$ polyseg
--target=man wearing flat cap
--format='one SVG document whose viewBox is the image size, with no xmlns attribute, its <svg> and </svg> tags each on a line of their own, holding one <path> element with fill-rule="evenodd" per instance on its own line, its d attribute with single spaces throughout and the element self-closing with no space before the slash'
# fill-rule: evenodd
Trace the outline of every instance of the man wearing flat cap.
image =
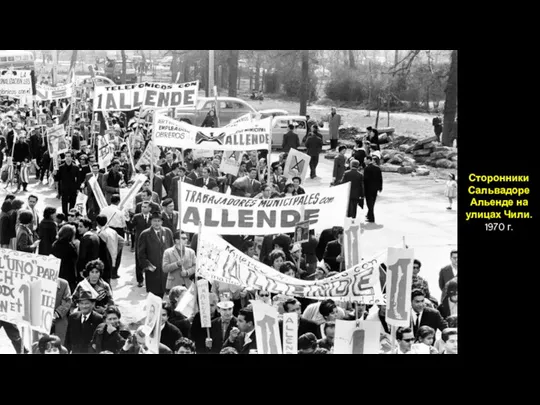
<svg viewBox="0 0 540 405">
<path fill-rule="evenodd" d="M 233 314 L 234 303 L 229 300 L 219 301 L 217 305 L 221 317 L 212 320 L 210 334 L 211 337 L 206 339 L 206 346 L 209 353 L 218 354 L 229 337 L 231 330 L 237 326 L 237 318 Z"/>
<path fill-rule="evenodd" d="M 141 232 L 137 242 L 137 252 L 140 264 L 145 273 L 146 285 L 147 292 L 150 292 L 157 296 L 163 298 L 166 286 L 167 274 L 163 272 L 162 267 L 164 251 L 174 245 L 173 235 L 170 229 L 162 227 L 163 221 L 161 213 L 157 212 L 153 212 L 151 216 L 151 227 Z"/>
<path fill-rule="evenodd" d="M 94 310 L 96 298 L 89 292 L 81 288 L 78 297 L 78 311 L 69 316 L 65 342 L 65 346 L 70 353 L 75 354 L 82 354 L 93 353 L 91 346 L 92 339 L 94 332 L 99 324 L 103 322 L 103 317 Z"/>
</svg>

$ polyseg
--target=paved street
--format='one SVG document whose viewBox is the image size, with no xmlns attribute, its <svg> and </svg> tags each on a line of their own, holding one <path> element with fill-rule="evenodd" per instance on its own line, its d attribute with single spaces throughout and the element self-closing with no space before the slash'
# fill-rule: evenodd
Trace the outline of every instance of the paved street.
<svg viewBox="0 0 540 405">
<path fill-rule="evenodd" d="M 375 208 L 376 224 L 368 224 L 362 241 L 364 258 L 384 252 L 388 246 L 400 247 L 403 235 L 409 247 L 415 249 L 415 255 L 422 263 L 421 275 L 428 281 L 431 292 L 435 297 L 440 298 L 440 291 L 438 285 L 438 269 L 450 263 L 449 254 L 451 249 L 457 247 L 457 218 L 455 206 L 451 211 L 446 210 L 447 200 L 444 196 L 445 182 L 437 182 L 431 177 L 415 177 L 393 173 L 383 173 L 383 191 L 378 197 Z M 146 289 L 136 287 L 133 254 L 127 246 L 123 251 L 122 266 L 119 272 L 120 279 L 113 281 L 114 299 L 121 309 L 123 321 L 128 324 L 142 320 Z M 48 187 L 33 183 L 28 188 L 28 192 L 19 194 L 18 198 L 26 199 L 32 193 L 39 195 L 38 209 L 41 214 L 46 206 L 60 207 L 60 200 L 55 198 L 56 192 Z M 317 173 L 322 179 L 306 180 L 305 189 L 309 192 L 327 188 L 330 182 L 333 162 L 321 156 Z M 2 328 L 0 332 L 0 353 L 15 353 Z M 7 193 L 2 183 L 0 191 L 0 199 Z M 363 218 L 368 209 L 359 210 L 358 218 Z M 336 219 L 344 217 L 346 213 L 336 213 Z M 272 153 L 272 160 L 277 159 L 277 153 Z"/>
</svg>

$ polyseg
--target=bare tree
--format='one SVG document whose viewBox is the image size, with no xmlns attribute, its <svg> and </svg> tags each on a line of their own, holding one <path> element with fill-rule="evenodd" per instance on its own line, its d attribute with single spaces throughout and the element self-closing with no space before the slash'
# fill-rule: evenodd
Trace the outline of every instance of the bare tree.
<svg viewBox="0 0 540 405">
<path fill-rule="evenodd" d="M 239 50 L 230 50 L 229 53 L 227 63 L 228 61 L 228 71 L 229 75 L 228 80 L 228 96 L 233 97 L 237 96 L 238 72 Z"/>
<path fill-rule="evenodd" d="M 126 82 L 126 78 L 127 60 L 125 50 L 121 50 L 122 65 L 121 82 L 123 84 L 127 83 Z"/>
<path fill-rule="evenodd" d="M 354 55 L 352 50 L 348 50 L 349 63 L 349 67 L 352 69 L 354 69 L 356 68 Z"/>
<path fill-rule="evenodd" d="M 445 146 L 452 146 L 452 132 L 457 112 L 457 69 L 458 57 L 457 50 L 453 50 L 451 54 L 451 60 L 449 74 L 445 92 L 446 97 L 445 98 L 443 123 L 442 144 Z"/>
<path fill-rule="evenodd" d="M 307 102 L 309 95 L 309 50 L 302 50 L 302 75 L 300 97 L 300 108 L 299 115 L 306 115 L 307 111 Z"/>
</svg>

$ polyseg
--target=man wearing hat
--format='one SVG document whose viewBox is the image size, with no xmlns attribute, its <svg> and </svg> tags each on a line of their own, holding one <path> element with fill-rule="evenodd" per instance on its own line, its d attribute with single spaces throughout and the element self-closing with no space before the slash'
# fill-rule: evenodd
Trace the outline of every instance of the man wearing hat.
<svg viewBox="0 0 540 405">
<path fill-rule="evenodd" d="M 363 208 L 364 204 L 364 179 L 363 175 L 359 172 L 359 168 L 360 164 L 358 160 L 353 159 L 350 164 L 351 166 L 350 170 L 346 171 L 343 176 L 341 183 L 344 184 L 350 182 L 349 206 L 348 208 L 347 217 L 356 218 L 357 210 L 357 205 Z"/>
<path fill-rule="evenodd" d="M 224 300 L 217 304 L 220 317 L 213 320 L 212 319 L 210 331 L 210 338 L 206 338 L 206 346 L 209 352 L 218 355 L 224 344 L 229 337 L 231 330 L 237 326 L 237 318 L 233 314 L 233 309 L 234 305 L 232 301 Z"/>
<path fill-rule="evenodd" d="M 96 298 L 88 291 L 81 288 L 78 297 L 78 311 L 73 313 L 69 316 L 65 342 L 65 346 L 70 353 L 75 354 L 83 354 L 92 353 L 91 344 L 94 332 L 99 324 L 103 322 L 103 317 L 94 310 Z"/>
<path fill-rule="evenodd" d="M 162 298 L 165 292 L 167 276 L 162 269 L 164 251 L 174 245 L 173 235 L 171 230 L 162 226 L 163 222 L 161 213 L 157 212 L 153 212 L 151 216 L 151 227 L 142 231 L 137 242 L 137 251 L 139 258 L 139 262 L 145 273 L 146 285 L 147 292 L 150 292 Z"/>
</svg>

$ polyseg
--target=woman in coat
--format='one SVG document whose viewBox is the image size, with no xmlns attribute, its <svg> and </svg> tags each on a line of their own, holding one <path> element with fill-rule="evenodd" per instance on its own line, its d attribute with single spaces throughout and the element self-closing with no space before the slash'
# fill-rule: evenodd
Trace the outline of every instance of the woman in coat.
<svg viewBox="0 0 540 405">
<path fill-rule="evenodd" d="M 23 200 L 15 199 L 11 201 L 12 207 L 11 211 L 9 212 L 8 237 L 10 241 L 10 246 L 15 249 L 15 243 L 16 233 L 18 221 L 18 214 L 23 205 Z"/>
<path fill-rule="evenodd" d="M 74 226 L 69 224 L 61 226 L 57 236 L 57 240 L 53 243 L 51 252 L 53 255 L 61 260 L 59 273 L 59 277 L 65 279 L 68 283 L 71 291 L 73 291 L 77 283 L 77 279 L 76 266 L 78 258 L 77 248 L 74 244 L 76 230 Z"/>
<path fill-rule="evenodd" d="M 1 208 L 0 219 L 0 248 L 9 248 L 10 239 L 9 236 L 9 230 L 10 220 L 9 213 L 12 208 L 11 199 L 6 199 L 3 203 Z"/>
<path fill-rule="evenodd" d="M 77 285 L 72 296 L 74 307 L 77 303 L 77 297 L 79 297 L 80 289 L 85 289 L 81 284 L 83 283 L 87 285 L 87 283 L 94 289 L 97 294 L 94 310 L 100 314 L 104 314 L 107 307 L 114 304 L 112 290 L 109 284 L 103 280 L 102 276 L 104 269 L 104 265 L 100 258 L 87 263 L 85 269 L 85 279 Z"/>
<path fill-rule="evenodd" d="M 34 241 L 34 234 L 30 227 L 33 221 L 33 215 L 31 211 L 27 210 L 21 210 L 19 214 L 19 225 L 17 226 L 16 237 L 16 250 L 19 251 L 31 253 L 34 253 L 39 243 L 40 240 Z"/>
<path fill-rule="evenodd" d="M 187 234 L 176 231 L 174 235 L 175 246 L 169 248 L 164 251 L 162 268 L 164 272 L 168 274 L 166 284 L 166 292 L 168 293 L 174 286 L 184 286 L 188 289 L 192 282 L 190 277 L 194 276 L 196 267 L 196 255 L 193 249 L 186 246 L 188 239 Z"/>
<path fill-rule="evenodd" d="M 115 354 L 119 354 L 126 341 L 131 338 L 131 334 L 128 328 L 126 327 L 120 322 L 121 314 L 117 306 L 111 305 L 104 310 L 104 322 L 98 325 L 94 333 L 91 344 L 92 349 L 97 353 L 100 353 L 104 351 L 109 351 Z"/>
<path fill-rule="evenodd" d="M 215 113 L 214 110 L 210 110 L 204 120 L 201 125 L 201 127 L 216 127 Z"/>
<path fill-rule="evenodd" d="M 38 233 L 40 241 L 38 253 L 47 256 L 52 253 L 52 247 L 56 239 L 57 235 L 56 212 L 56 208 L 52 207 L 46 207 L 43 214 L 43 219 L 40 223 L 38 229 Z"/>
</svg>

